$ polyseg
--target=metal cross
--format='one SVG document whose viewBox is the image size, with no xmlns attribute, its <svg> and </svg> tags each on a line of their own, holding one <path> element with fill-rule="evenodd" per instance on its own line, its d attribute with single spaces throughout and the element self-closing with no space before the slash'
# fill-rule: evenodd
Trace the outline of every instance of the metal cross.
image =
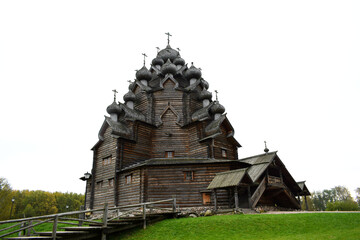
<svg viewBox="0 0 360 240">
<path fill-rule="evenodd" d="M 114 93 L 114 102 L 116 102 L 116 94 L 118 93 L 116 89 L 112 90 Z"/>
<path fill-rule="evenodd" d="M 216 101 L 218 101 L 218 92 L 219 91 L 215 90 L 216 96 Z"/>
<path fill-rule="evenodd" d="M 144 53 L 141 54 L 144 56 L 144 67 L 145 65 L 145 58 L 148 56 Z"/>
<path fill-rule="evenodd" d="M 265 150 L 267 148 L 266 141 L 264 141 L 265 145 Z"/>
<path fill-rule="evenodd" d="M 167 38 L 168 42 L 168 46 L 170 41 L 170 36 L 173 36 L 168 32 L 164 34 L 168 35 L 168 40 Z"/>
</svg>

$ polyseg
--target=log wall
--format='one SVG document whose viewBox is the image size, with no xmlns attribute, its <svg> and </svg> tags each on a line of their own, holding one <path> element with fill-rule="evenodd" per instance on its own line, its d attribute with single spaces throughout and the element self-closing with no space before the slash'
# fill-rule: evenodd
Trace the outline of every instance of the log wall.
<svg viewBox="0 0 360 240">
<path fill-rule="evenodd" d="M 237 148 L 230 142 L 226 136 L 227 136 L 227 132 L 225 128 L 222 125 L 221 128 L 222 134 L 216 137 L 214 143 L 214 158 L 217 159 L 237 159 Z M 222 154 L 222 149 L 226 150 L 227 154 L 227 157 L 223 157 Z"/>
<path fill-rule="evenodd" d="M 209 157 L 208 150 L 208 144 L 204 142 L 200 144 L 199 140 L 201 137 L 202 128 L 201 127 L 201 123 L 197 123 L 192 125 L 187 128 L 189 140 L 189 151 L 188 153 L 189 157 L 198 158 L 207 158 Z"/>
<path fill-rule="evenodd" d="M 122 206 L 131 204 L 135 204 L 140 203 L 141 199 L 140 197 L 141 195 L 141 171 L 142 170 L 139 169 L 135 170 L 120 174 L 119 179 L 119 183 L 118 187 L 119 197 L 118 195 L 119 201 L 118 206 Z M 126 183 L 126 177 L 130 175 L 131 177 L 131 183 Z"/>
<path fill-rule="evenodd" d="M 176 197 L 178 206 L 183 207 L 204 206 L 202 202 L 202 195 L 201 191 L 204 191 L 212 180 L 216 173 L 230 170 L 230 166 L 226 164 L 211 164 L 207 165 L 185 165 L 179 166 L 175 165 L 169 166 L 155 166 L 147 168 L 147 181 L 144 187 L 146 190 L 146 202 L 150 199 L 153 201 Z M 228 206 L 228 196 L 226 191 L 218 191 L 218 206 Z M 193 171 L 194 180 L 189 180 L 185 179 L 185 171 Z"/>
<path fill-rule="evenodd" d="M 152 135 L 152 131 L 151 127 L 142 123 L 137 123 L 136 127 L 137 129 L 135 135 L 136 133 L 136 142 L 124 141 L 124 146 L 122 163 L 121 164 L 122 168 L 130 166 L 134 164 L 145 160 L 151 158 L 151 153 L 152 141 L 151 137 Z"/>
<path fill-rule="evenodd" d="M 113 181 L 115 173 L 116 153 L 116 139 L 110 135 L 111 131 L 111 127 L 108 127 L 105 132 L 104 136 L 104 140 L 98 148 L 97 152 L 96 161 L 96 173 L 94 177 L 95 188 L 94 197 L 94 208 L 102 207 L 105 202 L 108 202 L 110 206 L 114 206 L 114 188 L 112 184 L 111 186 L 111 181 Z M 111 156 L 111 160 L 105 162 L 102 160 Z"/>
</svg>

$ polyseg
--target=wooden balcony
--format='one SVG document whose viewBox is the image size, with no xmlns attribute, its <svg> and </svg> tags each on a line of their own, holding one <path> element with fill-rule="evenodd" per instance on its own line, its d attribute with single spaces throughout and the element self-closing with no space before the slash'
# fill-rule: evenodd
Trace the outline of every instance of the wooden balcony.
<svg viewBox="0 0 360 240">
<path fill-rule="evenodd" d="M 283 188 L 286 186 L 283 183 L 282 179 L 279 177 L 271 176 L 269 175 L 267 179 L 267 183 L 269 187 L 276 188 Z"/>
</svg>

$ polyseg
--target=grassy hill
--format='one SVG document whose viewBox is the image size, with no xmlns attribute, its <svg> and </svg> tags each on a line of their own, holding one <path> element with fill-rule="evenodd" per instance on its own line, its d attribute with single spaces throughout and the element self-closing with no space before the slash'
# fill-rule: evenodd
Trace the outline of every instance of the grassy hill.
<svg viewBox="0 0 360 240">
<path fill-rule="evenodd" d="M 130 231 L 125 234 L 111 237 L 111 240 L 115 240 L 122 239 L 126 240 L 135 239 L 155 239 L 159 240 L 180 239 L 200 239 L 264 239 L 280 240 L 297 239 L 342 239 L 347 240 L 356 239 L 360 239 L 360 213 L 305 213 L 303 214 L 269 214 L 247 215 L 223 215 L 207 217 L 191 218 L 171 219 L 160 222 L 150 226 L 145 230 L 139 229 Z"/>
</svg>

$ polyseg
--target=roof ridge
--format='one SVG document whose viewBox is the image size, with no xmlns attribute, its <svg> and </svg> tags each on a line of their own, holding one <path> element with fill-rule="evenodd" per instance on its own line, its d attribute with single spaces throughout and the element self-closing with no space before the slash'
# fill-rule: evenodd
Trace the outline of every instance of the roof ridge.
<svg viewBox="0 0 360 240">
<path fill-rule="evenodd" d="M 248 170 L 248 166 L 247 168 L 243 168 L 232 170 L 227 171 L 218 173 L 215 174 L 217 175 L 226 174 L 234 172 L 246 171 L 245 172 Z"/>
<path fill-rule="evenodd" d="M 275 154 L 279 151 L 272 151 L 274 152 L 265 153 L 252 156 L 240 159 L 237 160 L 241 161 L 246 160 L 252 158 L 259 157 L 265 155 Z"/>
</svg>

